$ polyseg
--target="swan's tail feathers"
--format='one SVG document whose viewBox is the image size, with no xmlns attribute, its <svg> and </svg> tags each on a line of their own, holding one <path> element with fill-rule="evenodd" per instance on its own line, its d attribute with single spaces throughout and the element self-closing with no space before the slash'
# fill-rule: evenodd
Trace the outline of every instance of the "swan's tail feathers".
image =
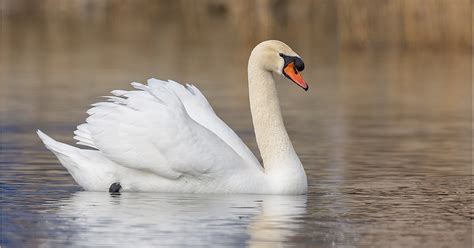
<svg viewBox="0 0 474 248">
<path fill-rule="evenodd" d="M 64 167 L 71 173 L 71 169 L 81 167 L 77 161 L 80 153 L 80 149 L 63 143 L 57 141 L 50 137 L 38 129 L 37 133 L 40 138 L 45 145 L 47 149 L 53 152 Z"/>
<path fill-rule="evenodd" d="M 60 162 L 68 171 L 78 184 L 87 190 L 104 191 L 108 189 L 111 183 L 117 180 L 113 177 L 111 171 L 115 171 L 117 167 L 110 161 L 101 155 L 99 151 L 87 149 L 82 149 L 59 142 L 50 137 L 38 129 L 37 133 L 39 137 L 48 149 L 54 153 Z"/>
<path fill-rule="evenodd" d="M 72 153 L 76 148 L 66 144 L 57 141 L 47 135 L 40 130 L 36 130 L 39 137 L 48 149 L 55 153 L 55 154 L 60 153 L 58 154 L 68 155 L 71 151 Z"/>
</svg>

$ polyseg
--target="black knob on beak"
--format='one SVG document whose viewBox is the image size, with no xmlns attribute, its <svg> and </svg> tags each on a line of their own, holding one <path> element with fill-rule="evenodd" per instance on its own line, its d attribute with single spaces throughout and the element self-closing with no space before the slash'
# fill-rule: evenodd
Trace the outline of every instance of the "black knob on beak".
<svg viewBox="0 0 474 248">
<path fill-rule="evenodd" d="M 297 57 L 295 57 L 295 67 L 297 70 L 301 72 L 302 71 L 303 71 L 305 66 L 303 60 L 301 58 Z"/>
<path fill-rule="evenodd" d="M 304 63 L 302 59 L 296 56 L 289 56 L 282 53 L 280 53 L 280 55 L 284 60 L 284 67 L 286 67 L 289 63 L 294 62 L 296 70 L 301 71 L 303 71 L 305 66 L 304 67 Z"/>
</svg>

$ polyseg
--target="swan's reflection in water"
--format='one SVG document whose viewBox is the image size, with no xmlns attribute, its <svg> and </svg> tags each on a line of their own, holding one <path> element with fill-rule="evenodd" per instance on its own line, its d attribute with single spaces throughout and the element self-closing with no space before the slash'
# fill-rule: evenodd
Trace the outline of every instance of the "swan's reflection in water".
<svg viewBox="0 0 474 248">
<path fill-rule="evenodd" d="M 239 195 L 225 195 L 203 194 L 196 195 L 180 194 L 131 193 L 124 193 L 120 195 L 111 195 L 99 192 L 78 192 L 61 202 L 57 212 L 57 217 L 68 220 L 67 225 L 72 225 L 68 229 L 76 231 L 64 240 L 48 241 L 47 245 L 55 245 L 48 242 L 59 242 L 71 245 L 120 245 L 129 244 L 137 247 L 148 246 L 156 246 L 220 245 L 241 245 L 245 243 L 250 246 L 274 246 L 276 242 L 283 242 L 291 239 L 301 231 L 303 224 L 302 218 L 306 213 L 306 196 Z"/>
</svg>

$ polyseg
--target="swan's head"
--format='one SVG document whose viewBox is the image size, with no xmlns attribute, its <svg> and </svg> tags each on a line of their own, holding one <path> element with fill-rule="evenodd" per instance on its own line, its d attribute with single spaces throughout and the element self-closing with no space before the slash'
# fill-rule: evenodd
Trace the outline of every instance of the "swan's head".
<svg viewBox="0 0 474 248">
<path fill-rule="evenodd" d="M 255 62 L 264 69 L 286 77 L 307 91 L 308 90 L 308 86 L 301 74 L 304 69 L 304 63 L 300 56 L 293 51 L 289 46 L 282 42 L 277 40 L 267 40 L 257 45 L 253 50 L 251 55 L 250 60 L 254 59 L 258 60 Z"/>
</svg>

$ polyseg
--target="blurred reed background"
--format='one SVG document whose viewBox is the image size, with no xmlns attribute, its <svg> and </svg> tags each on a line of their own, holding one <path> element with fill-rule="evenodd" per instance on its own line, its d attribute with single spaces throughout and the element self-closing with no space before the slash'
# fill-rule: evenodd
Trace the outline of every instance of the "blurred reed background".
<svg viewBox="0 0 474 248">
<path fill-rule="evenodd" d="M 152 23 L 166 19 L 174 19 L 179 21 L 188 37 L 199 36 L 204 31 L 213 29 L 209 19 L 218 16 L 228 19 L 241 40 L 251 44 L 270 37 L 277 37 L 283 33 L 292 34 L 307 38 L 311 37 L 313 42 L 330 43 L 340 48 L 359 49 L 375 47 L 384 47 L 410 49 L 429 49 L 434 50 L 457 49 L 467 51 L 471 50 L 472 0 L 299 0 L 295 1 L 281 0 L 242 0 L 238 1 L 220 0 L 181 0 L 177 1 L 153 0 L 120 1 L 106 0 L 45 0 L 41 1 L 29 0 L 0 0 L 0 13 L 2 20 L 3 35 L 8 34 L 9 21 L 17 22 L 33 20 L 41 27 L 42 22 L 53 19 L 70 24 L 79 22 L 85 22 L 92 26 L 97 25 L 106 25 L 112 28 L 111 32 L 134 32 L 139 33 L 153 27 Z M 301 34 L 302 31 L 309 31 L 305 26 L 310 26 L 310 33 Z"/>
<path fill-rule="evenodd" d="M 108 94 L 111 89 L 126 88 L 131 81 L 143 82 L 149 77 L 170 78 L 183 83 L 196 83 L 206 95 L 218 112 L 233 128 L 241 128 L 239 135 L 251 131 L 246 82 L 246 65 L 251 48 L 264 39 L 278 39 L 284 41 L 302 55 L 307 67 L 304 73 L 306 79 L 314 89 L 303 101 L 297 88 L 287 83 L 279 84 L 284 113 L 296 113 L 294 108 L 284 109 L 296 102 L 301 106 L 313 106 L 320 115 L 324 106 L 329 106 L 328 113 L 339 107 L 348 111 L 339 115 L 353 115 L 373 111 L 387 111 L 416 112 L 422 115 L 438 115 L 445 112 L 444 120 L 450 120 L 452 114 L 468 117 L 471 110 L 471 48 L 472 0 L 238 0 L 180 0 L 176 1 L 152 0 L 0 0 L 0 112 L 5 122 L 30 124 L 32 131 L 44 124 L 56 126 L 51 122 L 57 121 L 65 125 L 64 132 L 70 140 L 71 129 L 86 117 L 84 111 L 88 104 L 97 101 L 97 96 Z M 301 112 L 300 119 L 306 116 Z"/>
</svg>

